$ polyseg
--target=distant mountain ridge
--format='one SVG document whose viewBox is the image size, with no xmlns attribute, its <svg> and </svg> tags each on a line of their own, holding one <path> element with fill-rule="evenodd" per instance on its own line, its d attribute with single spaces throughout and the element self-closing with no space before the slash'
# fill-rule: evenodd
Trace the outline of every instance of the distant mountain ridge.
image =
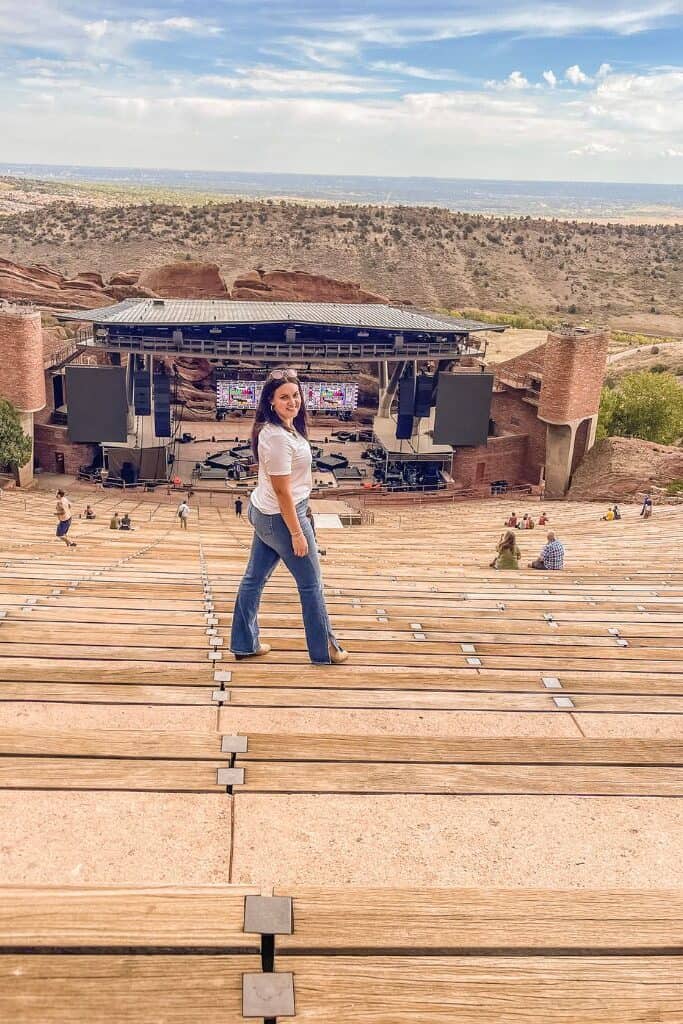
<svg viewBox="0 0 683 1024">
<path fill-rule="evenodd" d="M 52 202 L 0 217 L 0 255 L 21 264 L 45 264 L 72 278 L 84 272 L 98 272 L 108 279 L 121 271 L 141 272 L 182 259 L 216 262 L 229 289 L 237 277 L 255 268 L 297 270 L 357 283 L 365 290 L 433 308 L 475 308 L 513 312 L 522 310 L 611 322 L 619 317 L 631 319 L 631 327 L 655 334 L 680 334 L 683 323 L 683 225 L 593 224 L 525 218 L 483 217 L 439 208 L 320 204 L 267 200 L 236 200 L 228 202 L 108 204 L 68 201 Z"/>
</svg>

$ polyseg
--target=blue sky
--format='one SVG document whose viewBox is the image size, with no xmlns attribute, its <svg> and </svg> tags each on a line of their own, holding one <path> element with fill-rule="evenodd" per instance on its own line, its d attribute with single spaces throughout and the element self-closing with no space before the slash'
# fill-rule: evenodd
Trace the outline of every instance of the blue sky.
<svg viewBox="0 0 683 1024">
<path fill-rule="evenodd" d="M 280 172 L 673 182 L 683 180 L 683 0 L 617 0 L 546 3 L 504 0 L 487 8 L 458 0 L 381 0 L 291 3 L 287 0 L 214 0 L 204 3 L 55 0 L 0 0 L 0 161 Z"/>
</svg>

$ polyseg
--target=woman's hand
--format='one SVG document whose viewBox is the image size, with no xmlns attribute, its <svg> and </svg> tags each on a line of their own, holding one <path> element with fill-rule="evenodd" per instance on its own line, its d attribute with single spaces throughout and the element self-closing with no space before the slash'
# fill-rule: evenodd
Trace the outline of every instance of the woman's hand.
<svg viewBox="0 0 683 1024">
<path fill-rule="evenodd" d="M 300 531 L 300 532 L 292 535 L 292 543 L 294 554 L 299 557 L 305 557 L 308 553 L 308 543 L 304 533 Z"/>
</svg>

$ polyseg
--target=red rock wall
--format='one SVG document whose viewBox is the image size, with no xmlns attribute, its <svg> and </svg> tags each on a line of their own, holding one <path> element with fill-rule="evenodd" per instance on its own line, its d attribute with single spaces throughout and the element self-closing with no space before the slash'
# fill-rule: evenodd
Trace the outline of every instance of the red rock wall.
<svg viewBox="0 0 683 1024">
<path fill-rule="evenodd" d="M 385 297 L 363 290 L 359 283 L 341 281 L 322 275 L 311 274 L 301 271 L 274 270 L 270 272 L 256 271 L 249 272 L 236 279 L 232 287 L 231 298 L 238 300 L 277 301 L 303 301 L 357 303 L 384 303 L 388 301 Z"/>
<path fill-rule="evenodd" d="M 539 416 L 551 423 L 563 424 L 594 416 L 598 412 L 605 373 L 609 338 L 609 333 L 605 331 L 588 334 L 549 334 L 545 352 L 542 386 L 539 407 Z"/>
<path fill-rule="evenodd" d="M 191 261 L 183 261 L 143 271 L 136 283 L 147 291 L 164 298 L 190 298 L 194 299 L 209 298 L 229 299 L 229 292 L 221 275 L 217 264 Z"/>
<path fill-rule="evenodd" d="M 46 402 L 43 366 L 43 345 L 40 313 L 12 306 L 0 306 L 0 397 L 8 400 L 19 410 L 25 412 L 40 410 Z"/>
</svg>

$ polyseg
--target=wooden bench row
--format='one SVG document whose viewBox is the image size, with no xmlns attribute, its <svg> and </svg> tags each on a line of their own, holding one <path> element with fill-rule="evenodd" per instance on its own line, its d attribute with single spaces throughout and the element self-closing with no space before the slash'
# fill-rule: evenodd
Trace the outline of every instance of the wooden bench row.
<svg viewBox="0 0 683 1024">
<path fill-rule="evenodd" d="M 0 890 L 0 1011 L 4 1019 L 26 1024 L 66 1024 L 73 1021 L 189 1024 L 198 1020 L 226 1024 L 247 1020 L 374 1024 L 498 1024 L 570 1021 L 574 1024 L 628 1024 L 650 1020 L 678 1022 L 683 1014 L 683 991 L 678 981 L 683 965 L 683 904 L 680 892 L 482 892 L 474 890 L 351 890 L 299 889 L 261 899 L 254 890 L 220 886 L 196 889 L 35 889 L 20 887 Z M 272 934 L 271 962 L 264 962 L 263 936 Z"/>
</svg>

